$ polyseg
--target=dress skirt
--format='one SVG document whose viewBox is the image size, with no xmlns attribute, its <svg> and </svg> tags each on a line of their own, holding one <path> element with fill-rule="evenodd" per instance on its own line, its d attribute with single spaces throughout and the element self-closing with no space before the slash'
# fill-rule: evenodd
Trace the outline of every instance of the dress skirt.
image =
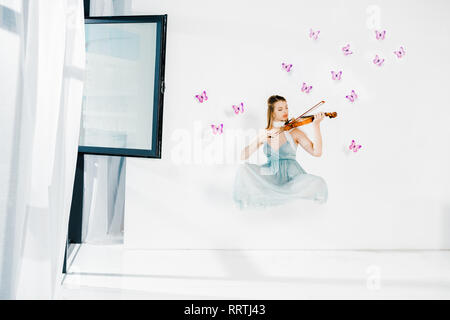
<svg viewBox="0 0 450 320">
<path fill-rule="evenodd" d="M 307 173 L 296 160 L 296 151 L 291 143 L 286 143 L 277 151 L 273 151 L 268 144 L 264 144 L 264 150 L 268 158 L 268 162 L 262 165 L 247 163 L 240 164 L 235 175 L 233 190 L 233 200 L 240 209 L 251 207 L 265 207 L 283 204 L 298 199 L 309 199 L 321 204 L 327 202 L 328 192 L 327 183 L 322 177 Z"/>
</svg>

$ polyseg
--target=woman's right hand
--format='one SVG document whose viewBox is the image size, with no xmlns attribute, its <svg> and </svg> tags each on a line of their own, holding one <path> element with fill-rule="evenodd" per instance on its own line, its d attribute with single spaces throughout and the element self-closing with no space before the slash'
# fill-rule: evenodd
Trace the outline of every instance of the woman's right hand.
<svg viewBox="0 0 450 320">
<path fill-rule="evenodd" d="M 263 143 L 268 141 L 270 139 L 268 135 L 274 135 L 277 130 L 278 129 L 274 129 L 268 130 L 265 129 L 261 131 L 261 132 L 253 142 L 244 149 L 241 154 L 241 160 L 245 160 L 249 158 Z"/>
<path fill-rule="evenodd" d="M 259 144 L 266 142 L 271 139 L 270 136 L 274 136 L 274 134 L 279 130 L 275 128 L 273 128 L 269 130 L 266 129 L 259 135 L 258 140 Z"/>
</svg>

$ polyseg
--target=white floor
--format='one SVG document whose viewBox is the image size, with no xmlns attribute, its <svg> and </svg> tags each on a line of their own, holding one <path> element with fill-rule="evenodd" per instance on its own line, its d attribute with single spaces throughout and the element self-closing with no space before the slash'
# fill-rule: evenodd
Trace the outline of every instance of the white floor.
<svg viewBox="0 0 450 320">
<path fill-rule="evenodd" d="M 64 281 L 58 299 L 321 299 L 450 299 L 450 251 L 320 251 L 288 250 L 284 251 L 256 250 L 126 250 L 120 245 L 83 245 L 74 250 L 70 267 Z"/>
</svg>

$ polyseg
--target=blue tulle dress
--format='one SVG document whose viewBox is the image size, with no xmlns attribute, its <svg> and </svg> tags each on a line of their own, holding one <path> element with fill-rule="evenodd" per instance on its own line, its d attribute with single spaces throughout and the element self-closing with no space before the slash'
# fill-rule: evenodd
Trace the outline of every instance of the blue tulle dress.
<svg viewBox="0 0 450 320">
<path fill-rule="evenodd" d="M 252 207 L 264 207 L 278 205 L 297 199 L 309 199 L 319 203 L 326 203 L 328 195 L 328 190 L 326 182 L 322 177 L 306 173 L 305 171 L 296 160 L 296 154 L 297 146 L 288 130 L 283 132 L 286 137 L 286 141 L 278 150 L 274 150 L 266 141 L 262 147 L 268 159 L 267 163 L 260 165 L 248 163 L 240 164 L 235 176 L 233 192 L 233 199 L 240 209 Z"/>
</svg>

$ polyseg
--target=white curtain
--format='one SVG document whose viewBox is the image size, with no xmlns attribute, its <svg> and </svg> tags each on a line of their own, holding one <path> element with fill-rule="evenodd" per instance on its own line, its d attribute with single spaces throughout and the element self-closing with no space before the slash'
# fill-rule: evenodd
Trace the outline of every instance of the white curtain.
<svg viewBox="0 0 450 320">
<path fill-rule="evenodd" d="M 132 0 L 90 0 L 90 16 L 106 16 L 127 15 L 131 15 L 132 4 Z"/>
<path fill-rule="evenodd" d="M 2 116 L 0 120 L 2 151 L 0 173 L 0 298 L 7 299 L 21 298 L 46 299 L 54 297 L 62 278 L 62 268 L 78 148 L 85 58 L 84 37 L 83 0 L 10 1 L 0 0 L 0 29 L 2 72 L 0 78 Z"/>
</svg>

